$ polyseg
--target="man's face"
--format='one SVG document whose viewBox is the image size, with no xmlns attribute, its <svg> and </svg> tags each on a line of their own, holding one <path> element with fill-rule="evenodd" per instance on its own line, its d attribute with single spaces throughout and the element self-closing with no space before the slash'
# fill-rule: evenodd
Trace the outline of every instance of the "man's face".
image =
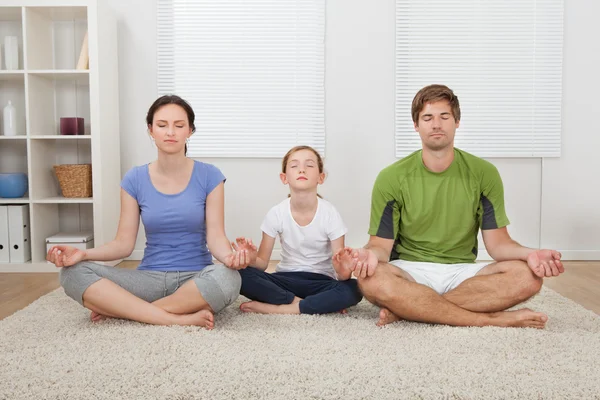
<svg viewBox="0 0 600 400">
<path fill-rule="evenodd" d="M 459 127 L 459 123 L 453 116 L 451 108 L 447 101 L 440 101 L 432 103 L 426 103 L 419 115 L 418 121 L 414 125 L 415 129 L 419 134 L 422 141 L 423 147 L 434 151 L 438 151 L 454 145 L 455 130 Z"/>
</svg>

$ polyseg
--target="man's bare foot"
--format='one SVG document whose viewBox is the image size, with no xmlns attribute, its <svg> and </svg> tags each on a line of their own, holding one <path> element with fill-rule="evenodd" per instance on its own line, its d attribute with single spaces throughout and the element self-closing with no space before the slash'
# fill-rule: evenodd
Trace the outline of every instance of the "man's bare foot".
<svg viewBox="0 0 600 400">
<path fill-rule="evenodd" d="M 240 304 L 240 310 L 244 312 L 258 313 L 265 314 L 300 314 L 298 302 L 290 304 L 276 305 L 264 303 L 256 301 L 251 301 Z"/>
<path fill-rule="evenodd" d="M 208 310 L 201 310 L 195 313 L 184 315 L 182 317 L 182 321 L 181 325 L 191 325 L 203 327 L 211 331 L 214 327 L 214 317 L 212 312 Z"/>
<path fill-rule="evenodd" d="M 339 313 L 344 315 L 348 313 L 349 312 L 345 309 L 343 309 L 339 311 Z"/>
<path fill-rule="evenodd" d="M 401 319 L 387 309 L 385 308 L 381 308 L 380 311 L 379 316 L 379 320 L 376 325 L 381 327 L 382 326 L 395 322 L 400 320 Z"/>
<path fill-rule="evenodd" d="M 92 322 L 98 322 L 107 319 L 108 317 L 102 314 L 92 311 L 90 315 L 90 318 Z"/>
<path fill-rule="evenodd" d="M 519 310 L 490 313 L 491 321 L 490 325 L 505 327 L 529 327 L 543 329 L 548 319 L 547 315 L 539 312 L 535 312 L 528 308 L 524 308 Z"/>
</svg>

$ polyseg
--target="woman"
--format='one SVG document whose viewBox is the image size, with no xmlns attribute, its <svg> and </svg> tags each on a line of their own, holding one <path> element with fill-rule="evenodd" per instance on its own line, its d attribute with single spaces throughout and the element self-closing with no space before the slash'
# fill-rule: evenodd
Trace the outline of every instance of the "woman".
<svg viewBox="0 0 600 400">
<path fill-rule="evenodd" d="M 113 317 L 160 325 L 196 325 L 211 329 L 215 326 L 213 315 L 232 303 L 239 294 L 241 280 L 237 270 L 246 267 L 250 258 L 246 250 L 233 251 L 224 231 L 224 175 L 214 166 L 187 158 L 187 141 L 195 130 L 194 121 L 195 115 L 189 104 L 178 96 L 162 96 L 151 105 L 146 118 L 149 132 L 158 150 L 158 159 L 150 164 L 135 167 L 126 174 L 121 184 L 121 213 L 116 239 L 98 248 L 81 250 L 68 246 L 55 246 L 48 251 L 47 259 L 61 269 L 60 282 L 67 295 L 92 311 L 92 321 Z M 138 232 L 140 215 L 145 229 L 147 240 L 143 259 L 136 271 L 105 266 L 90 261 L 110 261 L 124 258 L 132 254 Z M 212 264 L 213 256 L 223 264 Z"/>
</svg>

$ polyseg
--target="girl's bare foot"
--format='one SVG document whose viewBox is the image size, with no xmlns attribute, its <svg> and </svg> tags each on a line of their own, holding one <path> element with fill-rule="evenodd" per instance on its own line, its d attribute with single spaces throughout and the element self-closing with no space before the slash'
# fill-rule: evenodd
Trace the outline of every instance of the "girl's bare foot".
<svg viewBox="0 0 600 400">
<path fill-rule="evenodd" d="M 240 304 L 240 310 L 244 312 L 248 312 L 266 314 L 300 314 L 298 302 L 293 303 L 289 304 L 277 305 L 269 304 L 256 301 L 251 301 Z"/>
<path fill-rule="evenodd" d="M 490 313 L 491 320 L 490 325 L 505 327 L 529 327 L 543 329 L 548 319 L 548 317 L 544 314 L 539 312 L 535 312 L 527 308 L 514 311 L 507 311 L 492 313 Z"/>
<path fill-rule="evenodd" d="M 379 326 L 383 326 L 400 320 L 401 319 L 387 309 L 385 308 L 381 308 L 380 311 L 379 316 L 379 320 L 376 325 Z"/>
<path fill-rule="evenodd" d="M 203 327 L 211 331 L 214 327 L 214 317 L 212 312 L 208 310 L 200 310 L 198 312 L 181 316 L 182 318 L 180 325 L 191 325 Z"/>
</svg>

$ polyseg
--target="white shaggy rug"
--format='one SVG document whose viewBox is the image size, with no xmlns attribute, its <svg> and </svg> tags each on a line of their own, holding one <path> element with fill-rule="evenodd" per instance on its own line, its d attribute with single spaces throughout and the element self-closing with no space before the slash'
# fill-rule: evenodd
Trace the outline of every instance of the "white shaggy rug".
<svg viewBox="0 0 600 400">
<path fill-rule="evenodd" d="M 244 297 L 216 317 L 216 330 L 208 331 L 192 327 L 160 327 L 109 319 L 94 325 L 89 320 L 89 314 L 59 289 L 41 298 L 31 305 L 0 322 L 0 399 L 402 399 L 581 399 L 600 398 L 600 317 L 545 287 L 527 306 L 547 313 L 550 319 L 545 330 L 505 328 L 460 328 L 401 322 L 382 328 L 375 327 L 377 308 L 364 301 L 344 315 L 312 316 L 271 316 L 242 314 L 237 307 Z"/>
</svg>

